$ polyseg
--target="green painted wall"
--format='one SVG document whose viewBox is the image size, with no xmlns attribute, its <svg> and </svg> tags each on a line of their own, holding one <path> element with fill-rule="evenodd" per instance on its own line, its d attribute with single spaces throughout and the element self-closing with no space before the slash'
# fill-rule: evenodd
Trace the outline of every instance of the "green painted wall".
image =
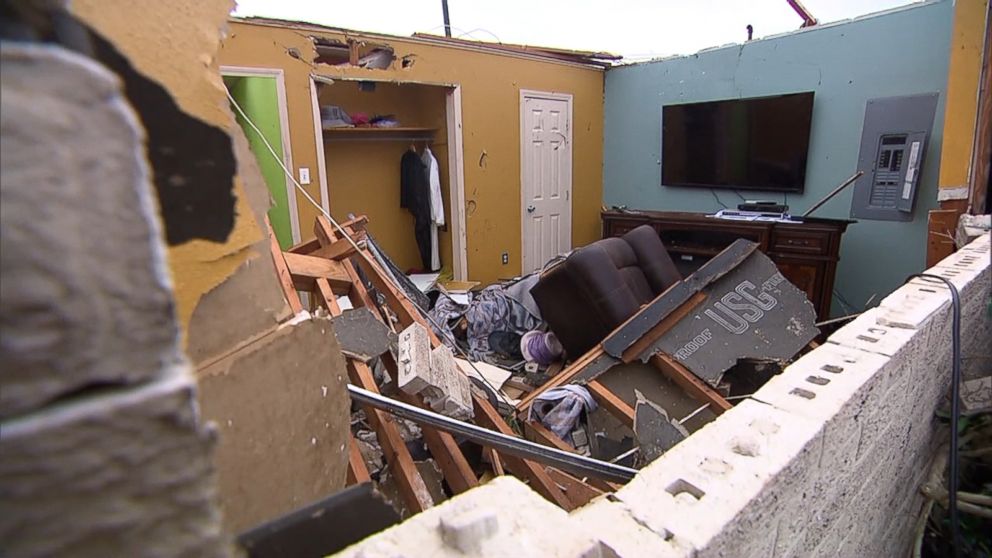
<svg viewBox="0 0 992 558">
<path fill-rule="evenodd" d="M 607 71 L 605 91 L 604 173 L 603 204 L 658 210 L 713 212 L 725 205 L 735 207 L 741 200 L 733 191 L 680 188 L 661 186 L 661 106 L 669 104 L 764 96 L 814 90 L 815 94 L 805 190 L 803 195 L 788 194 L 787 201 L 794 213 L 801 213 L 855 171 L 867 99 L 936 92 L 941 94 L 922 174 L 912 222 L 862 220 L 850 226 L 843 238 L 835 287 L 833 314 L 854 310 L 860 310 L 874 294 L 873 305 L 901 284 L 909 274 L 925 269 L 928 210 L 936 207 L 953 6 L 951 0 L 939 0 L 760 40 L 704 51 L 694 55 L 620 67 Z M 852 187 L 819 208 L 816 217 L 849 218 Z M 749 199 L 786 200 L 782 193 L 740 192 Z"/>
<path fill-rule="evenodd" d="M 278 160 L 273 157 L 257 133 L 244 120 L 238 112 L 234 111 L 238 122 L 244 130 L 251 149 L 254 154 L 273 201 L 273 205 L 268 213 L 272 226 L 281 246 L 285 249 L 293 245 L 292 226 L 286 189 L 286 175 L 279 163 L 284 160 L 280 122 L 276 79 L 268 77 L 241 77 L 225 76 L 224 81 L 232 95 L 242 109 L 263 134 L 278 156 Z"/>
</svg>

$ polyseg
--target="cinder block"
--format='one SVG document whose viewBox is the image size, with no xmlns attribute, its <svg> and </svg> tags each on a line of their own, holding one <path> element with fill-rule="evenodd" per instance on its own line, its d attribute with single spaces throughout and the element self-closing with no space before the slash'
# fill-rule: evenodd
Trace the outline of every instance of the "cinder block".
<svg viewBox="0 0 992 558">
<path fill-rule="evenodd" d="M 888 296 L 882 299 L 879 305 L 880 311 L 878 318 L 878 323 L 887 326 L 910 329 L 916 329 L 934 313 L 949 306 L 950 300 L 946 290 L 937 290 L 927 285 L 921 285 L 917 282 L 912 282 L 901 287 Z"/>
<path fill-rule="evenodd" d="M 402 523 L 354 545 L 335 555 L 339 557 L 390 558 L 401 556 L 409 558 L 424 557 L 450 558 L 469 556 L 482 556 L 498 558 L 604 558 L 617 556 L 569 518 L 567 513 L 544 499 L 514 477 L 501 476 L 480 487 L 464 493 L 419 514 Z"/>
<path fill-rule="evenodd" d="M 169 275 L 162 246 L 144 146 L 144 132 L 122 94 L 118 77 L 87 57 L 47 45 L 6 42 L 0 48 L 0 89 L 3 165 L 0 180 L 0 311 L 0 362 L 0 418 L 31 412 L 46 403 L 91 384 L 134 384 L 153 378 L 161 368 L 181 362 Z"/>
<path fill-rule="evenodd" d="M 767 488 L 766 484 L 802 452 L 820 427 L 816 422 L 786 413 L 757 401 L 744 401 L 673 448 L 640 472 L 638 476 L 615 495 L 630 508 L 632 516 L 656 532 L 668 532 L 701 550 L 701 555 L 719 555 L 724 542 L 734 538 L 731 534 L 744 532 L 763 520 L 748 509 L 752 501 Z M 758 555 L 770 549 L 771 539 L 748 539 L 747 553 L 739 547 L 740 555 Z M 800 477 L 794 475 L 782 481 L 787 484 Z M 767 517 L 767 511 L 762 511 L 759 516 Z"/>
<path fill-rule="evenodd" d="M 0 534 L 5 552 L 12 556 L 219 556 L 227 553 L 221 534 L 220 518 L 214 503 L 213 474 L 209 456 L 214 436 L 199 425 L 195 412 L 194 385 L 186 369 L 173 368 L 159 380 L 131 390 L 76 398 L 33 414 L 3 422 L 0 440 Z"/>
<path fill-rule="evenodd" d="M 608 498 L 600 498 L 573 512 L 570 521 L 581 531 L 589 534 L 611 549 L 617 556 L 626 558 L 643 557 L 673 558 L 691 556 L 693 552 L 691 545 L 666 532 L 656 532 L 634 518 L 626 504 L 621 501 L 613 501 Z"/>
<path fill-rule="evenodd" d="M 439 392 L 439 396 L 428 398 L 432 408 L 449 416 L 461 419 L 471 418 L 474 414 L 473 405 L 468 377 L 460 371 L 455 361 L 453 353 L 447 346 L 441 345 L 431 350 L 431 366 L 434 380 L 438 382 L 436 386 Z"/>
<path fill-rule="evenodd" d="M 428 333 L 422 325 L 415 323 L 400 332 L 398 340 L 398 371 L 397 386 L 402 390 L 410 394 L 417 394 L 434 384 L 431 369 L 431 348 Z"/>
<path fill-rule="evenodd" d="M 911 341 L 916 334 L 916 330 L 890 327 L 879 323 L 878 319 L 881 312 L 877 307 L 863 313 L 857 318 L 830 336 L 828 342 L 888 356 L 892 356 L 903 349 L 905 345 Z"/>
</svg>

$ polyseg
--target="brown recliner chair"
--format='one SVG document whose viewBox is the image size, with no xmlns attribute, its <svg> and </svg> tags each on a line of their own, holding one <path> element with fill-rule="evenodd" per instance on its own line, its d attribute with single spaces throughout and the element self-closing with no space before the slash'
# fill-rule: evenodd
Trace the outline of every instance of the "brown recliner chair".
<svg viewBox="0 0 992 558">
<path fill-rule="evenodd" d="M 576 250 L 560 263 L 544 271 L 538 282 L 530 291 L 550 329 L 561 342 L 570 358 L 577 358 L 601 341 L 613 330 L 659 294 L 682 278 L 658 235 L 650 225 L 642 225 L 619 237 L 603 239 Z"/>
</svg>

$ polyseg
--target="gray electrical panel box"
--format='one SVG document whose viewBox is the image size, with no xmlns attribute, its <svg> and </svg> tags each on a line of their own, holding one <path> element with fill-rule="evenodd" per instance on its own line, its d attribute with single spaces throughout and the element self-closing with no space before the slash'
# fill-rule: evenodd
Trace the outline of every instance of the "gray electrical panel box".
<svg viewBox="0 0 992 558">
<path fill-rule="evenodd" d="M 856 181 L 850 216 L 862 219 L 911 221 L 925 153 L 937 106 L 938 93 L 868 100 L 866 108 L 858 164 L 857 168 L 865 173 Z"/>
</svg>

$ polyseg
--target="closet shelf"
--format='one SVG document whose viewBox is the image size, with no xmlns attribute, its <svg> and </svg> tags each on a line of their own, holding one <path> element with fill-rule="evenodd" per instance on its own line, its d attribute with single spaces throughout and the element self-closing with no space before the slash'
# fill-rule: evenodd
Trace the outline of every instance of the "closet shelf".
<svg viewBox="0 0 992 558">
<path fill-rule="evenodd" d="M 336 128 L 323 128 L 323 135 L 327 141 L 403 141 L 432 139 L 437 130 L 431 128 L 409 127 L 378 128 L 374 127 L 336 127 Z"/>
</svg>

